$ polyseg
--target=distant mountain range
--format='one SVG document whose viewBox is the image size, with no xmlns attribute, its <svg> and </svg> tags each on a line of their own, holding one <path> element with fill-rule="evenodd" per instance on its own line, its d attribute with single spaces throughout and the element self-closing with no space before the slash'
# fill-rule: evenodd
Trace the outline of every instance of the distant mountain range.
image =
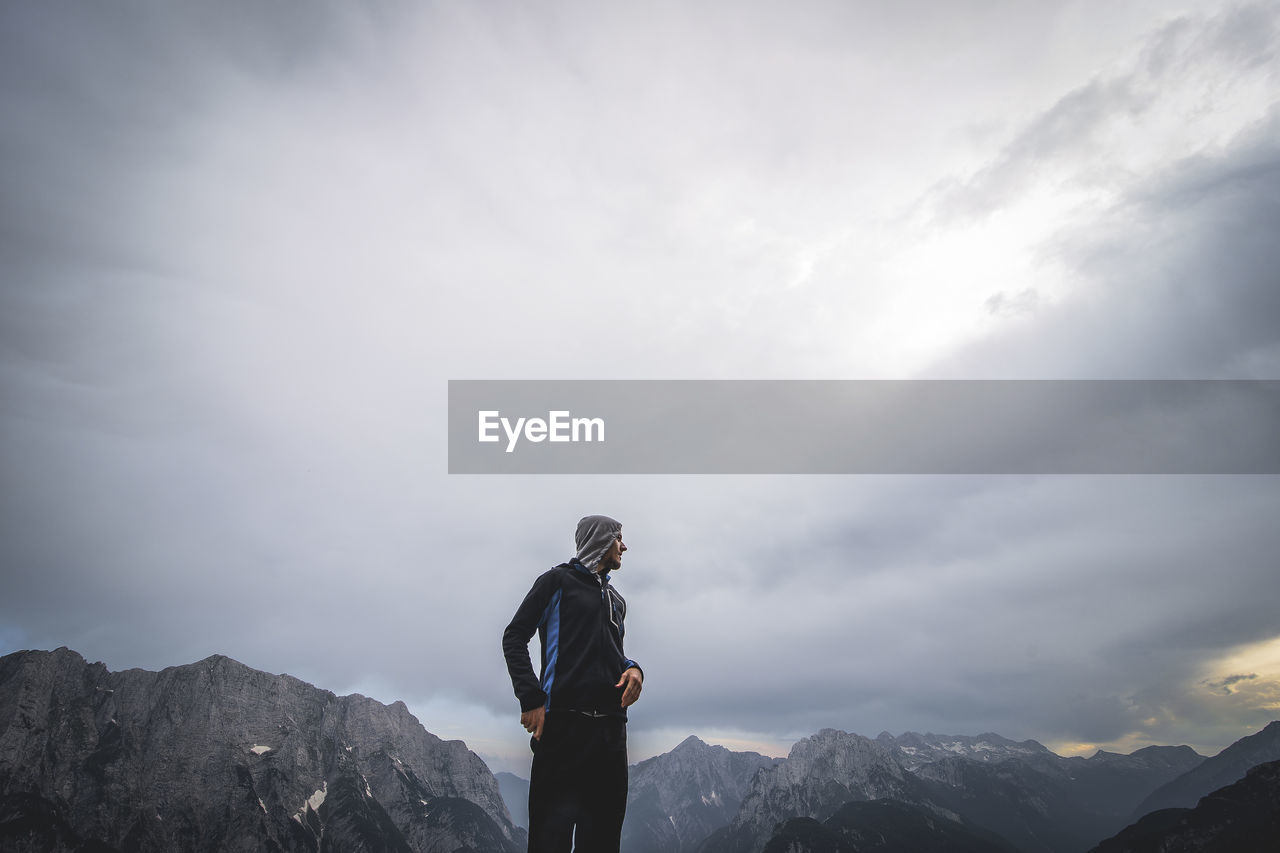
<svg viewBox="0 0 1280 853">
<path fill-rule="evenodd" d="M 930 850 L 945 851 L 1055 853 L 1082 853 L 1123 830 L 1155 792 L 1172 789 L 1203 798 L 1225 779 L 1234 783 L 1256 764 L 1280 757 L 1280 722 L 1207 760 L 1188 747 L 1148 747 L 1127 755 L 1098 751 L 1092 758 L 1062 758 L 1035 741 L 1014 742 L 991 733 L 974 737 L 908 733 L 895 737 L 885 732 L 873 739 L 828 728 L 796 743 L 786 759 L 772 761 L 747 753 L 757 766 L 741 765 L 735 790 L 742 792 L 739 811 L 698 844 L 682 837 L 675 847 L 642 792 L 633 790 L 630 806 L 643 814 L 624 836 L 624 853 L 657 853 L 668 850 L 696 850 L 700 853 L 846 853 Z M 682 811 L 710 799 L 710 787 L 696 782 L 710 773 L 706 763 L 712 749 L 694 738 L 667 754 L 635 766 L 663 766 L 665 791 L 685 793 L 669 799 L 672 826 Z M 1188 828 L 1203 816 L 1177 816 Z M 717 755 L 717 768 L 731 766 L 724 755 Z M 682 762 L 668 760 L 683 752 Z"/>
<path fill-rule="evenodd" d="M 1274 725 L 1207 760 L 1188 747 L 1153 746 L 1125 755 L 1101 751 L 1089 758 L 1059 756 L 1035 741 L 1014 742 L 995 734 L 960 736 L 908 733 L 896 737 L 884 732 L 874 739 L 829 729 L 797 742 L 786 759 L 770 759 L 751 753 L 734 753 L 690 738 L 670 752 L 634 766 L 623 852 L 698 851 L 702 853 L 844 853 L 848 851 L 1031 851 L 1051 853 L 1082 853 L 1123 830 L 1153 794 L 1168 787 L 1191 791 L 1193 804 L 1226 778 L 1236 782 L 1253 765 L 1280 755 L 1280 723 Z M 741 800 L 735 814 L 724 805 L 732 799 Z"/>
<path fill-rule="evenodd" d="M 515 853 L 525 848 L 527 782 L 505 773 L 498 779 L 461 741 L 443 741 L 426 731 L 401 702 L 385 705 L 360 695 L 338 696 L 285 675 L 268 675 L 221 656 L 157 672 L 134 670 L 113 673 L 65 648 L 52 652 L 20 652 L 0 658 L 0 851 L 107 853 L 130 851 L 389 851 Z M 1089 758 L 1062 758 L 1034 741 L 1013 742 L 997 735 L 882 734 L 873 739 L 828 728 L 796 743 L 785 760 L 733 751 L 690 737 L 673 750 L 633 766 L 623 853 L 850 853 L 928 850 L 979 853 L 1144 853 L 1157 850 L 1274 851 L 1280 817 L 1280 725 L 1278 721 L 1207 760 L 1187 747 L 1149 747 L 1125 756 L 1101 751 Z"/>
</svg>

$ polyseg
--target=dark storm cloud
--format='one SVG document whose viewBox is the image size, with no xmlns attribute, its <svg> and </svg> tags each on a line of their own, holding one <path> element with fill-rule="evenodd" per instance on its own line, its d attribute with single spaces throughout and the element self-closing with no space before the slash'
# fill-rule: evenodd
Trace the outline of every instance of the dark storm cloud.
<svg viewBox="0 0 1280 853">
<path fill-rule="evenodd" d="M 834 726 L 873 734 L 883 728 L 975 731 L 990 728 L 1015 736 L 1103 742 L 1137 730 L 1162 707 L 1151 693 L 1168 684 L 1183 685 L 1227 649 L 1265 637 L 1277 601 L 1265 579 L 1275 535 L 1261 533 L 1277 499 L 1268 478 L 1068 478 L 1054 479 L 910 478 L 858 484 L 812 483 L 787 516 L 759 518 L 752 533 L 715 538 L 721 548 L 678 548 L 672 568 L 645 564 L 644 571 L 659 576 L 633 595 L 635 614 L 660 614 L 680 631 L 654 631 L 638 618 L 636 632 L 653 671 L 670 687 L 650 694 L 646 711 L 660 724 L 714 727 L 729 719 L 776 732 Z M 697 567 L 695 585 L 675 565 Z M 774 547 L 761 551 L 755 540 L 772 541 Z"/>
</svg>

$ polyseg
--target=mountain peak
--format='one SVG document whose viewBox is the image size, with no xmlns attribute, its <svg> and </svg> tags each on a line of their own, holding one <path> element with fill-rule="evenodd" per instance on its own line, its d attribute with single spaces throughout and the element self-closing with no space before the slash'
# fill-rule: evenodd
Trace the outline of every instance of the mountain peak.
<svg viewBox="0 0 1280 853">
<path fill-rule="evenodd" d="M 263 673 L 221 654 L 158 672 L 133 669 L 113 673 L 67 649 L 52 652 L 20 652 L 0 658 L 0 708 L 23 708 L 5 730 L 6 749 L 0 752 L 0 774 L 23 796 L 0 800 L 6 815 L 35 832 L 33 849 L 82 849 L 81 840 L 113 849 L 176 849 L 199 837 L 206 849 L 296 849 L 301 838 L 314 850 L 320 835 L 336 849 L 483 849 L 511 853 L 524 847 L 522 834 L 512 825 L 497 782 L 480 759 L 460 742 L 444 742 L 421 726 L 404 705 L 341 697 L 289 676 Z M 63 790 L 85 791 L 83 800 L 66 801 Z M 200 763 L 199 775 L 186 771 L 193 761 Z M 59 846 L 64 835 L 76 844 Z"/>
<path fill-rule="evenodd" d="M 245 665 L 225 655 L 215 653 L 199 661 L 194 665 L 201 666 L 205 665 L 214 666 L 229 664 L 234 664 L 240 666 Z"/>
</svg>

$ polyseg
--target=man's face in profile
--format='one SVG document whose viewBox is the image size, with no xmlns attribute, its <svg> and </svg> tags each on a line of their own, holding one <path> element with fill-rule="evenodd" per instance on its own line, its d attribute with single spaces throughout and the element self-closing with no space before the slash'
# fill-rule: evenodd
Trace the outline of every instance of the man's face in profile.
<svg viewBox="0 0 1280 853">
<path fill-rule="evenodd" d="M 601 567 L 603 571 L 608 572 L 615 571 L 620 568 L 622 555 L 628 549 L 623 540 L 620 532 L 601 558 Z"/>
</svg>

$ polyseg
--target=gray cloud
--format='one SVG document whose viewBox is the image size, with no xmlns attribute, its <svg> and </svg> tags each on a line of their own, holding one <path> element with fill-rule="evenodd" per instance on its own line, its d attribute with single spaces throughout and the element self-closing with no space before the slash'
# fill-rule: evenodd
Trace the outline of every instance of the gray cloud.
<svg viewBox="0 0 1280 853">
<path fill-rule="evenodd" d="M 1098 154 L 1099 137 L 1117 125 L 1138 120 L 1161 99 L 1164 90 L 1175 85 L 1192 88 L 1198 98 L 1223 97 L 1244 74 L 1264 68 L 1275 58 L 1280 16 L 1267 4 L 1249 4 L 1227 8 L 1210 17 L 1182 16 L 1167 23 L 1151 37 L 1131 66 L 1110 74 L 1101 74 L 1066 95 L 1020 128 L 983 168 L 967 178 L 951 178 L 937 186 L 924 201 L 924 206 L 942 218 L 986 216 L 1020 195 L 1033 180 L 1070 180 L 1114 184 L 1119 176 L 1109 169 L 1065 169 L 1068 164 L 1086 163 Z M 1201 77 L 1206 82 L 1190 84 Z"/>
<path fill-rule="evenodd" d="M 1202 155 L 1175 163 L 1151 181 L 1133 188 L 1128 197 L 1091 223 L 1060 235 L 1046 250 L 1088 286 L 1055 304 L 1038 307 L 1027 322 L 982 341 L 937 367 L 948 375 L 1055 376 L 1114 378 L 1256 378 L 1276 376 L 1280 330 L 1272 319 L 1280 314 L 1273 272 L 1280 258 L 1270 235 L 1277 217 L 1276 196 L 1280 150 L 1274 143 L 1280 114 L 1273 108 L 1216 156 Z"/>
<path fill-rule="evenodd" d="M 595 511 L 623 519 L 632 551 L 617 581 L 632 606 L 627 643 L 651 678 L 632 725 L 639 739 L 725 728 L 780 743 L 827 725 L 868 733 L 908 728 L 1096 742 L 1150 739 L 1220 747 L 1266 722 L 1266 677 L 1227 684 L 1217 662 L 1274 631 L 1274 478 L 660 477 L 449 477 L 445 473 L 446 378 L 806 377 L 857 374 L 895 340 L 933 333 L 886 323 L 898 293 L 879 273 L 902 206 L 951 173 L 991 206 L 1015 199 L 1035 163 L 1079 161 L 1096 182 L 1115 170 L 1089 158 L 1115 115 L 1167 108 L 1156 84 L 1216 63 L 1214 81 L 1258 84 L 1275 20 L 1263 6 L 1186 18 L 1161 31 L 1161 3 L 1126 5 L 1125 18 L 1098 34 L 1099 2 L 1079 21 L 1022 3 L 868 9 L 846 5 L 619 8 L 571 3 L 553 7 L 261 6 L 161 9 L 123 4 L 6 4 L 0 17 L 0 173 L 0 573 L 0 650 L 68 645 L 115 668 L 173 666 L 217 652 L 335 689 L 409 701 L 431 731 L 466 739 L 509 766 L 526 753 L 498 648 L 499 634 L 534 575 L 570 554 L 573 521 Z M 1110 206 L 1039 247 L 1074 285 L 1065 295 L 1032 281 L 996 281 L 975 307 L 992 326 L 947 338 L 971 341 L 921 372 L 944 377 L 1275 377 L 1275 112 L 1245 100 L 1254 128 L 1116 181 Z M 952 149 L 976 150 L 993 171 L 968 179 Z M 1155 30 L 1145 54 L 1107 65 L 1139 33 Z M 1008 128 L 1003 148 L 972 141 L 974 125 Z M 1043 76 L 1015 74 L 1044 52 Z"/>
</svg>

